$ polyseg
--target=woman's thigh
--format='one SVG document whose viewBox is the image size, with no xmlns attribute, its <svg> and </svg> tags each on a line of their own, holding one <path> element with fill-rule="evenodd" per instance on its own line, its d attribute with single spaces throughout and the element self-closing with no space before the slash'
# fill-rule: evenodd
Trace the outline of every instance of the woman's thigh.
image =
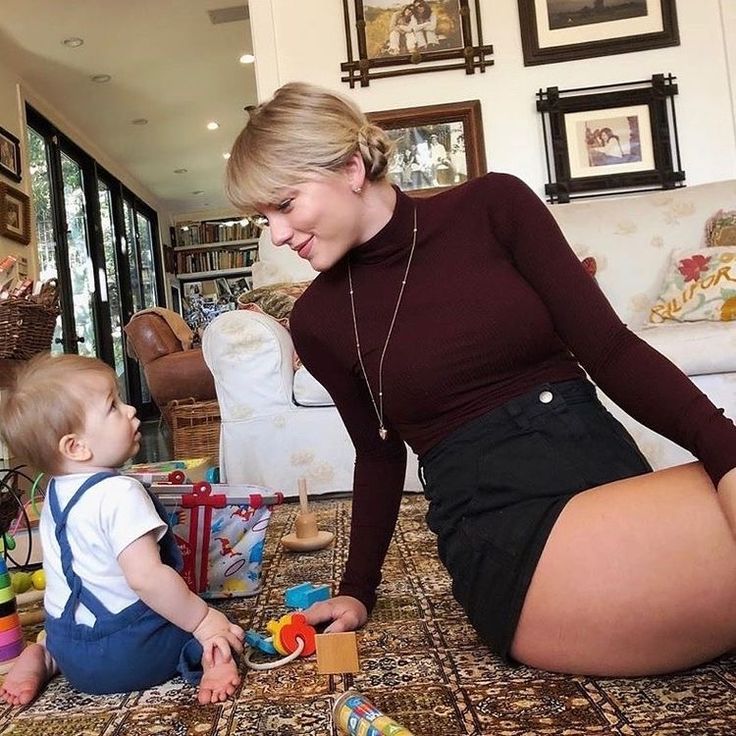
<svg viewBox="0 0 736 736">
<path fill-rule="evenodd" d="M 529 587 L 510 653 L 519 661 L 541 669 L 581 674 L 642 675 L 678 670 L 701 663 L 736 647 L 736 543 L 710 480 L 700 465 L 694 463 L 600 486 L 578 494 L 568 502 L 551 532 Z"/>
</svg>

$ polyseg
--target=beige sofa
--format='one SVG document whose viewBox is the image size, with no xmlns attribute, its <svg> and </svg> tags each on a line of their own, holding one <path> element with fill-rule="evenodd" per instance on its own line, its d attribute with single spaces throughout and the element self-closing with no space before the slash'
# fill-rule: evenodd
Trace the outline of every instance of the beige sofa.
<svg viewBox="0 0 736 736">
<path fill-rule="evenodd" d="M 348 436 L 328 395 L 303 367 L 295 372 L 292 365 L 293 346 L 288 331 L 272 318 L 247 310 L 220 315 L 205 331 L 203 342 L 204 357 L 213 374 L 222 414 L 221 470 L 229 482 L 252 482 L 295 493 L 297 478 L 306 476 L 312 493 L 351 489 L 354 457 Z M 736 180 L 666 191 L 553 205 L 550 209 L 579 257 L 595 259 L 598 281 L 618 313 L 636 333 L 675 362 L 731 418 L 736 418 L 736 322 L 674 322 L 657 325 L 648 324 L 649 314 L 672 267 L 672 251 L 702 246 L 706 221 L 718 210 L 736 210 Z M 309 266 L 286 248 L 275 248 L 264 232 L 253 272 L 254 287 L 277 282 L 309 280 L 315 275 Z M 639 424 L 601 397 L 630 430 L 654 466 L 660 468 L 692 459 L 687 452 Z M 411 453 L 406 489 L 417 489 L 416 462 Z"/>
</svg>

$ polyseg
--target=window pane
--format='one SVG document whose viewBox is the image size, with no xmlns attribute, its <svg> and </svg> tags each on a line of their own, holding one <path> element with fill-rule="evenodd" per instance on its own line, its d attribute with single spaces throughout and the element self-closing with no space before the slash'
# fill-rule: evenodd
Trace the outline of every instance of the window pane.
<svg viewBox="0 0 736 736">
<path fill-rule="evenodd" d="M 77 163 L 62 152 L 61 157 L 65 208 L 67 227 L 67 239 L 69 266 L 72 285 L 74 319 L 78 338 L 83 338 L 78 344 L 78 351 L 80 355 L 97 356 L 96 347 L 93 297 L 94 283 L 90 254 L 87 228 L 86 205 L 83 187 L 82 171 Z"/>
<path fill-rule="evenodd" d="M 58 274 L 56 255 L 56 244 L 53 221 L 50 178 L 46 143 L 41 135 L 29 127 L 27 132 L 32 196 L 35 225 L 38 241 L 39 277 L 42 281 L 52 278 L 57 278 Z M 52 353 L 63 353 L 61 319 L 60 315 L 56 322 L 51 348 Z"/>
<path fill-rule="evenodd" d="M 139 241 L 139 247 L 142 272 L 143 299 L 145 307 L 152 307 L 156 305 L 156 290 L 153 251 L 153 240 L 151 230 L 151 224 L 149 219 L 140 213 L 137 213 L 137 218 Z"/>
</svg>

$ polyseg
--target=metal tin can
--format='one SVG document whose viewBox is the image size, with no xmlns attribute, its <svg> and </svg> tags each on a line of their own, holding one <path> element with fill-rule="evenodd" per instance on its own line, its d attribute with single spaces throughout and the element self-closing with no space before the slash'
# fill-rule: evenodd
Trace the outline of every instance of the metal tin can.
<svg viewBox="0 0 736 736">
<path fill-rule="evenodd" d="M 333 718 L 338 727 L 349 736 L 414 736 L 411 732 L 377 709 L 375 705 L 363 695 L 356 691 L 346 691 L 335 703 L 333 710 Z"/>
</svg>

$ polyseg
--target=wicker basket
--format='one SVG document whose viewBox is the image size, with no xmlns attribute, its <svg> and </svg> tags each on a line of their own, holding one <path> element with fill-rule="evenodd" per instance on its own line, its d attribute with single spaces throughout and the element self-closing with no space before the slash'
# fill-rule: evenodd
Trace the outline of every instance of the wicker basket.
<svg viewBox="0 0 736 736">
<path fill-rule="evenodd" d="M 165 411 L 172 438 L 174 459 L 194 458 L 210 456 L 216 463 L 219 453 L 220 426 L 221 422 L 219 406 L 217 400 L 199 401 L 192 398 L 181 400 L 174 400 L 167 405 Z"/>
<path fill-rule="evenodd" d="M 10 298 L 0 301 L 0 358 L 23 360 L 31 358 L 38 353 L 50 350 L 52 338 L 59 313 L 58 300 L 58 293 L 55 282 L 50 281 L 45 284 L 40 296 L 31 298 Z"/>
</svg>

